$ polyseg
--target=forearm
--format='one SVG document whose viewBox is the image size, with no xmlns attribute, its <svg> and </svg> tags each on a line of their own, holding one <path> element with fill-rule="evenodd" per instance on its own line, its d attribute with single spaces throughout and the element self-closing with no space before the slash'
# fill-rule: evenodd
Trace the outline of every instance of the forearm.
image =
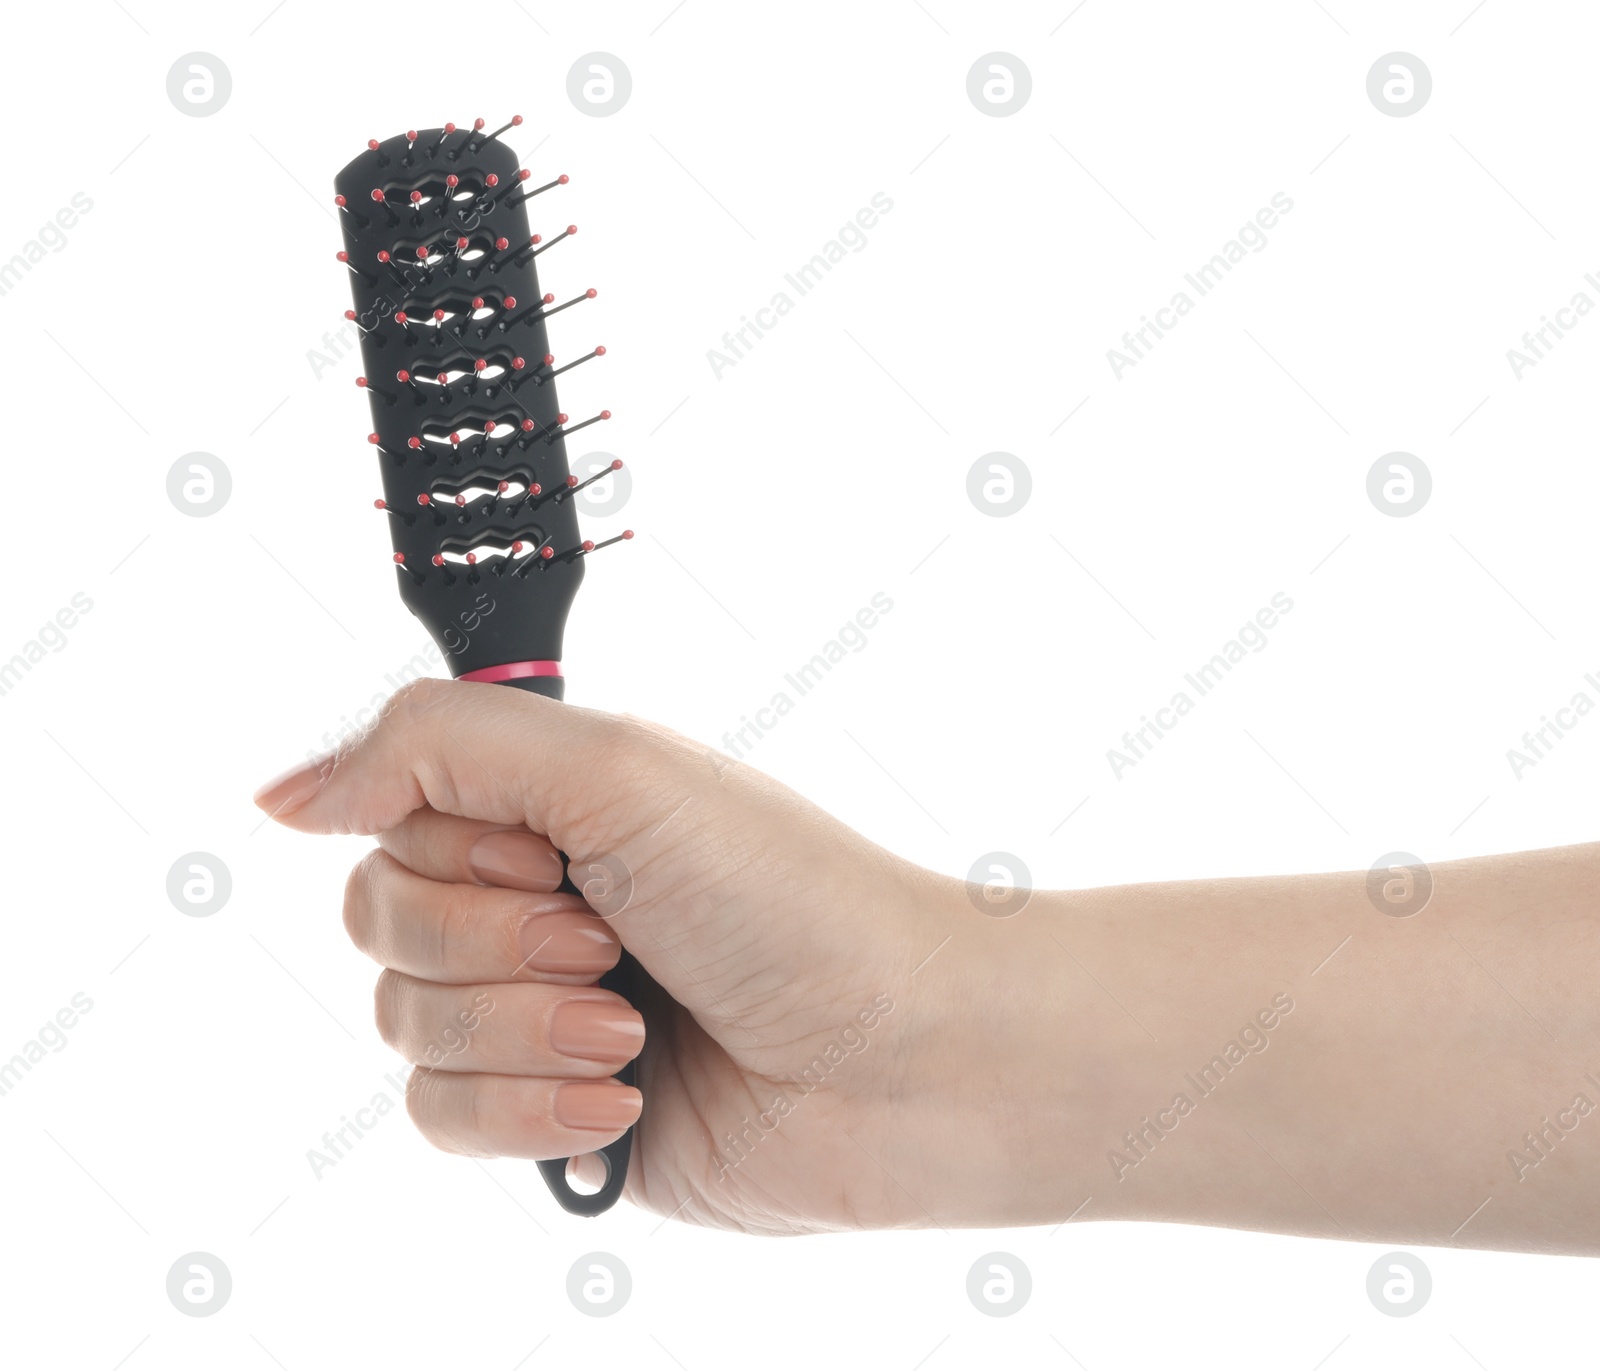
<svg viewBox="0 0 1600 1371">
<path fill-rule="evenodd" d="M 993 1158 L 1019 1181 L 999 1202 L 996 1223 L 1124 1218 L 1187 1222 L 1374 1241 L 1600 1253 L 1600 1022 L 1593 985 L 1600 965 L 1600 925 L 1592 892 L 1600 887 L 1600 844 L 1443 864 L 1433 868 L 1433 898 L 1419 914 L 1392 918 L 1373 907 L 1365 872 L 1179 883 L 1038 896 L 1013 919 L 967 921 L 962 943 L 987 944 L 1016 1011 L 1033 1017 L 1030 1081 L 1004 1084 L 1031 1107 L 1008 1122 L 1007 1156 Z M 1019 1147 L 1044 1164 L 1020 1163 Z"/>
</svg>

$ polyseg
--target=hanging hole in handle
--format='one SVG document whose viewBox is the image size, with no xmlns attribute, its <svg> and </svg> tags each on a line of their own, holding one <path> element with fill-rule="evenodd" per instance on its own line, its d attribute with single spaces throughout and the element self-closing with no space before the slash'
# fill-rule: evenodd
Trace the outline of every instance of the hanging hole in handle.
<svg viewBox="0 0 1600 1371">
<path fill-rule="evenodd" d="M 579 1195 L 589 1196 L 600 1193 L 610 1180 L 612 1168 L 610 1158 L 602 1151 L 569 1158 L 565 1175 L 568 1186 Z"/>
</svg>

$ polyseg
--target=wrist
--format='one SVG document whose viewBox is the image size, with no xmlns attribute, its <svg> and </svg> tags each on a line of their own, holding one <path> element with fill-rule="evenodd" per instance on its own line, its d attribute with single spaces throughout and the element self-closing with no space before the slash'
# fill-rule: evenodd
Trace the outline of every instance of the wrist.
<svg viewBox="0 0 1600 1371">
<path fill-rule="evenodd" d="M 1074 992 L 1071 957 L 1053 935 L 1066 914 L 1067 894 L 1036 892 L 1017 912 L 998 917 L 969 883 L 924 874 L 909 905 L 904 942 L 908 972 L 895 994 L 894 1052 L 901 1066 L 888 1119 L 883 1163 L 903 1187 L 896 1224 L 997 1227 L 1061 1222 L 1081 1206 L 1090 1177 L 1079 1146 L 1087 1116 L 1100 1110 L 1106 1072 L 1096 1011 Z"/>
</svg>

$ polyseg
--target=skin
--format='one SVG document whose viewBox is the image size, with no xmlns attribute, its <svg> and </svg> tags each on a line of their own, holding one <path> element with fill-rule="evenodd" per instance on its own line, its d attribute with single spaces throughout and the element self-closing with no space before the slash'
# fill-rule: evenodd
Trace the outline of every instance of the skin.
<svg viewBox="0 0 1600 1371">
<path fill-rule="evenodd" d="M 1373 904 L 1367 872 L 1186 882 L 1033 895 L 1005 918 L 975 889 L 887 853 L 770 778 L 657 726 L 479 683 L 420 681 L 399 692 L 366 735 L 262 788 L 257 804 L 294 830 L 376 836 L 345 889 L 345 924 L 356 944 L 385 967 L 375 995 L 381 1036 L 415 1063 L 407 1105 L 421 1133 L 448 1152 L 541 1158 L 593 1153 L 638 1114 L 627 1199 L 678 1220 L 758 1234 L 1126 1219 L 1183 1222 L 1380 1242 L 1592 1254 L 1600 1249 L 1600 921 L 1594 912 L 1600 843 L 1437 865 L 1426 907 L 1399 918 Z M 470 853 L 486 832 L 571 854 L 574 877 L 594 900 L 556 892 L 556 857 L 517 890 L 479 880 Z M 578 999 L 633 1039 L 610 1056 L 574 1055 L 551 1040 L 562 1006 Z M 653 980 L 635 1007 L 593 985 L 626 944 Z M 560 930 L 587 936 L 589 961 L 549 971 L 524 950 Z M 566 1127 L 555 1116 L 568 1084 L 615 1113 L 611 1127 Z M 440 1030 L 481 1008 L 463 1047 L 439 1056 Z M 608 1079 L 637 1050 L 641 1095 Z"/>
</svg>

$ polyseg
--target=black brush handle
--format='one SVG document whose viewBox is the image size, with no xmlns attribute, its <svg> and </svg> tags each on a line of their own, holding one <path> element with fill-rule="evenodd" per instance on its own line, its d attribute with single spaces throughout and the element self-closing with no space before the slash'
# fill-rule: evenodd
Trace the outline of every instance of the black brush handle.
<svg viewBox="0 0 1600 1371">
<path fill-rule="evenodd" d="M 619 1198 L 625 1185 L 630 1161 L 634 1129 L 632 1125 L 623 1135 L 599 1151 L 607 1170 L 602 1188 L 594 1194 L 584 1194 L 574 1189 L 566 1176 L 570 1159 L 541 1160 L 537 1164 L 556 1200 L 567 1212 L 586 1217 L 596 1216 L 609 1210 Z M 630 1000 L 634 998 L 643 970 L 625 949 L 617 966 L 600 978 L 599 986 Z M 500 683 L 531 691 L 558 700 L 563 698 L 563 678 L 546 676 L 525 678 Z M 635 1085 L 635 1062 L 630 1062 L 613 1078 L 626 1085 Z M 572 881 L 569 870 L 558 890 L 572 894 L 583 894 Z M 562 853 L 563 862 L 570 867 L 567 855 Z"/>
</svg>

